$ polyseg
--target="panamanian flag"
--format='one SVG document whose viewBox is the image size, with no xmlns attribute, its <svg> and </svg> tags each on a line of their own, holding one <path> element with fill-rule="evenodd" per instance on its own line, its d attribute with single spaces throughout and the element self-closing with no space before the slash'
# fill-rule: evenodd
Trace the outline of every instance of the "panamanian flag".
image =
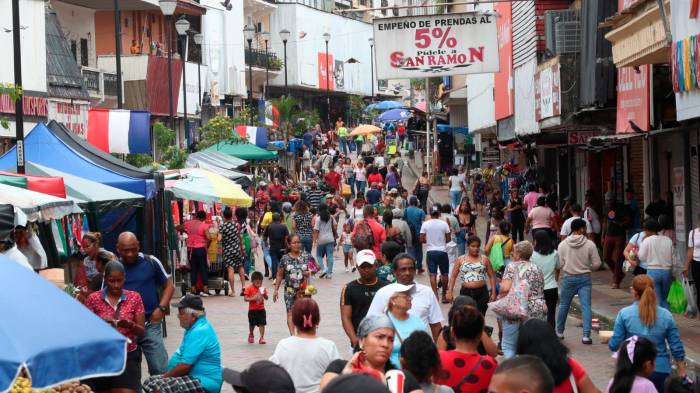
<svg viewBox="0 0 700 393">
<path fill-rule="evenodd" d="M 92 145 L 108 153 L 119 153 L 123 154 L 136 153 L 151 153 L 150 118 L 150 112 L 141 111 L 98 109 L 90 109 L 88 113 L 88 126 L 87 141 Z"/>
<path fill-rule="evenodd" d="M 262 127 L 246 126 L 236 126 L 235 131 L 242 137 L 247 138 L 248 142 L 262 148 L 266 149 L 268 146 L 268 132 L 267 128 Z"/>
</svg>

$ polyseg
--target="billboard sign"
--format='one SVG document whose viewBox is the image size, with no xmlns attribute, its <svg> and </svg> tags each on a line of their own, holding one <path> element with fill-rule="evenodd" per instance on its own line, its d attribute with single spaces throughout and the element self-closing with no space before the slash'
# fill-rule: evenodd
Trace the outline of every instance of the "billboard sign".
<svg viewBox="0 0 700 393">
<path fill-rule="evenodd" d="M 335 90 L 334 81 L 334 64 L 333 55 L 331 54 L 326 55 L 326 52 L 318 52 L 318 60 L 317 64 L 318 76 L 318 88 L 321 90 L 327 90 L 331 91 Z M 328 70 L 326 69 L 328 66 Z"/>
<path fill-rule="evenodd" d="M 376 56 L 377 79 L 421 78 L 462 74 L 491 73 L 499 71 L 499 60 L 496 16 L 484 13 L 457 13 L 459 14 L 428 15 L 409 17 L 374 19 L 374 37 Z"/>
<path fill-rule="evenodd" d="M 616 129 L 617 133 L 625 133 L 634 132 L 630 123 L 630 121 L 634 122 L 638 127 L 645 131 L 650 130 L 650 65 L 646 64 L 638 67 L 622 67 L 618 68 L 617 85 L 617 100 Z"/>
<path fill-rule="evenodd" d="M 553 58 L 540 66 L 534 76 L 535 92 L 535 117 L 538 122 L 547 118 L 561 115 L 561 110 L 560 65 L 557 58 Z"/>
<path fill-rule="evenodd" d="M 512 6 L 510 2 L 503 2 L 494 4 L 494 9 L 498 15 L 496 23 L 497 25 L 500 71 L 494 75 L 495 119 L 500 120 L 513 115 L 514 107 L 514 96 L 513 92 L 514 84 L 513 74 L 512 43 Z"/>
</svg>

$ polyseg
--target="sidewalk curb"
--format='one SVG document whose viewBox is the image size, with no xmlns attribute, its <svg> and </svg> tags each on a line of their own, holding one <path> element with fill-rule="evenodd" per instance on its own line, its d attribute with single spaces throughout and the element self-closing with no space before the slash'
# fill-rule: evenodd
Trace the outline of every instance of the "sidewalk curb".
<svg viewBox="0 0 700 393">
<path fill-rule="evenodd" d="M 687 369 L 691 370 L 697 374 L 700 374 L 700 354 L 690 353 L 686 347 L 686 355 L 685 360 Z M 612 315 L 601 312 L 592 307 L 592 317 L 600 320 L 601 325 L 608 325 L 612 331 L 615 323 L 616 315 Z M 577 318 L 581 319 L 580 309 L 581 311 L 580 303 L 578 297 L 575 297 L 572 302 L 573 310 L 572 308 L 573 313 Z"/>
</svg>

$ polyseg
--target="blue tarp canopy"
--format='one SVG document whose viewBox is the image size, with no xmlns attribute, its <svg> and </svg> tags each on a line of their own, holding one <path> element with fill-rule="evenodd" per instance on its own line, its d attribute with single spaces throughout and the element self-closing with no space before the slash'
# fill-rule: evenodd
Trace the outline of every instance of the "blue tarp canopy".
<svg viewBox="0 0 700 393">
<path fill-rule="evenodd" d="M 0 307 L 6 315 L 0 319 L 0 392 L 8 391 L 21 370 L 26 367 L 34 389 L 44 389 L 69 381 L 91 377 L 117 375 L 125 368 L 127 338 L 121 334 L 70 296 L 42 277 L 0 254 Z M 18 294 L 26 294 L 19 302 Z"/>
<path fill-rule="evenodd" d="M 144 196 L 149 200 L 156 194 L 153 180 L 128 177 L 107 169 L 94 163 L 74 150 L 57 137 L 43 124 L 37 124 L 34 128 L 25 138 L 25 160 L 29 161 L 70 174 Z M 16 145 L 0 158 L 0 169 L 12 169 L 16 167 Z"/>
</svg>

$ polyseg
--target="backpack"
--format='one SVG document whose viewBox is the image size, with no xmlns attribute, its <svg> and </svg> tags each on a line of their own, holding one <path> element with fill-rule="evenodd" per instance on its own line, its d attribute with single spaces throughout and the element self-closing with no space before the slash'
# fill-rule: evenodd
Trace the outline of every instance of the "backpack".
<svg viewBox="0 0 700 393">
<path fill-rule="evenodd" d="M 374 238 L 372 230 L 370 224 L 365 220 L 360 220 L 356 225 L 355 232 L 353 233 L 351 241 L 354 248 L 358 251 L 368 249 L 372 249 L 374 245 Z"/>
</svg>

